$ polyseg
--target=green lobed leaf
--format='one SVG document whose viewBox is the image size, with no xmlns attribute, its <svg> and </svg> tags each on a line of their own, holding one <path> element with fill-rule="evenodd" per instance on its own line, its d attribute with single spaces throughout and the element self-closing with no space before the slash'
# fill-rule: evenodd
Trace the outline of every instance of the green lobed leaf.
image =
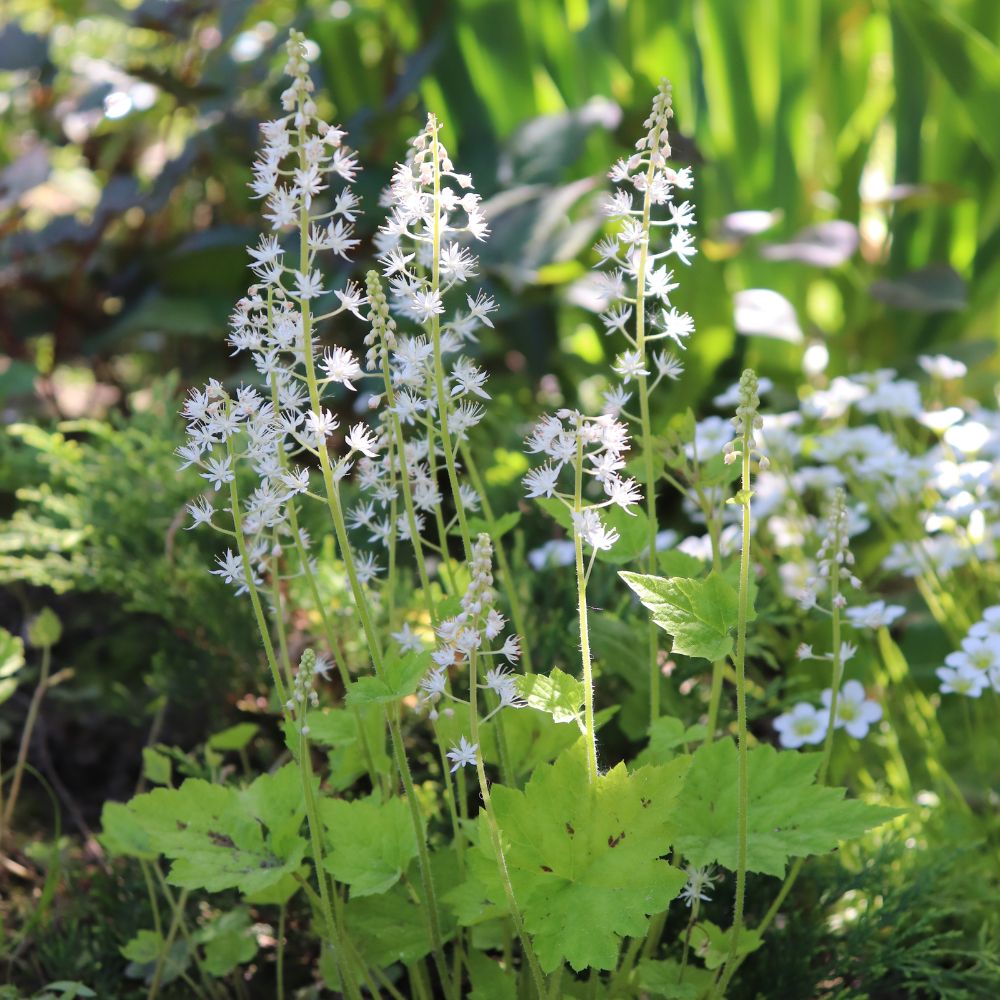
<svg viewBox="0 0 1000 1000">
<path fill-rule="evenodd" d="M 212 892 L 233 888 L 245 893 L 260 892 L 277 884 L 285 876 L 297 870 L 305 855 L 306 843 L 299 833 L 304 813 L 299 766 L 290 763 L 272 775 L 264 774 L 243 790 L 189 778 L 177 789 L 158 789 L 132 799 L 126 806 L 105 810 L 107 843 L 133 856 L 165 855 L 172 860 L 169 879 L 173 884 L 190 889 L 203 888 Z"/>
<path fill-rule="evenodd" d="M 221 914 L 199 931 L 195 939 L 204 945 L 205 957 L 203 964 L 207 972 L 216 977 L 226 976 L 240 965 L 250 962 L 258 951 L 257 940 L 252 930 L 252 921 L 246 908 L 241 906 Z"/>
<path fill-rule="evenodd" d="M 748 870 L 783 877 L 788 858 L 826 853 L 836 848 L 839 841 L 851 839 L 899 814 L 898 810 L 845 799 L 845 789 L 816 785 L 815 778 L 822 755 L 784 751 L 765 745 L 750 749 L 748 757 L 750 806 L 749 819 Z M 675 846 L 694 866 L 702 867 L 716 862 L 735 871 L 737 847 L 737 748 L 731 740 L 723 739 L 702 746 L 694 754 L 670 824 Z"/>
<path fill-rule="evenodd" d="M 556 723 L 571 723 L 580 719 L 584 698 L 583 683 L 557 667 L 552 669 L 549 675 L 534 674 L 516 676 L 516 683 L 518 690 L 528 707 L 549 714 Z"/>
<path fill-rule="evenodd" d="M 641 989 L 652 996 L 672 1000 L 700 1000 L 714 982 L 714 975 L 707 970 L 690 963 L 683 969 L 683 979 L 680 962 L 673 960 L 661 961 L 645 960 L 638 965 L 638 979 Z"/>
<path fill-rule="evenodd" d="M 143 774 L 150 783 L 161 785 L 171 785 L 171 759 L 153 747 L 144 747 L 142 751 L 143 767 Z"/>
<path fill-rule="evenodd" d="M 517 511 L 511 511 L 495 519 L 492 525 L 486 519 L 474 516 L 467 519 L 467 524 L 470 535 L 475 537 L 482 533 L 487 533 L 495 544 L 499 539 L 511 531 L 521 521 L 521 514 Z"/>
<path fill-rule="evenodd" d="M 400 797 L 381 803 L 376 795 L 357 800 L 325 799 L 320 803 L 320 815 L 326 828 L 329 851 L 325 860 L 325 867 L 337 880 L 351 886 L 351 898 L 384 893 L 401 878 L 409 863 L 417 854 L 417 842 L 407 804 Z"/>
<path fill-rule="evenodd" d="M 670 716 L 660 716 L 649 725 L 649 743 L 636 759 L 636 764 L 663 764 L 678 756 L 684 744 L 699 742 L 705 738 L 705 725 L 686 726 L 681 720 Z"/>
<path fill-rule="evenodd" d="M 683 874 L 663 860 L 670 849 L 666 821 L 679 791 L 687 760 L 679 760 L 662 767 L 647 767 L 630 774 L 622 763 L 600 778 L 594 786 L 589 785 L 581 742 L 552 764 L 537 768 L 523 791 L 494 785 L 493 805 L 506 845 L 506 858 L 515 895 L 544 970 L 549 973 L 566 960 L 578 971 L 587 967 L 614 969 L 622 937 L 640 937 L 647 929 L 649 915 L 663 911 L 685 882 Z M 493 902 L 503 902 L 484 818 L 480 816 L 479 851 L 470 854 L 470 861 Z"/>
<path fill-rule="evenodd" d="M 739 600 L 737 591 L 722 574 L 713 572 L 703 579 L 677 577 L 668 579 L 649 575 L 621 572 L 620 576 L 638 596 L 641 602 L 652 614 L 653 621 L 674 637 L 673 652 L 691 656 L 701 657 L 714 661 L 726 656 L 733 650 L 733 640 L 730 634 L 737 624 Z"/>
<path fill-rule="evenodd" d="M 708 970 L 716 970 L 727 960 L 732 946 L 733 928 L 722 929 L 710 921 L 701 920 L 692 928 L 691 943 L 693 950 L 704 962 Z M 760 948 L 763 943 L 763 939 L 759 932 L 749 928 L 743 928 L 739 938 L 736 954 L 737 958 L 750 954 Z"/>
<path fill-rule="evenodd" d="M 398 701 L 415 693 L 420 679 L 426 674 L 431 662 L 431 652 L 427 650 L 422 652 L 392 653 L 387 655 L 384 665 L 384 678 L 364 677 L 352 684 L 346 698 L 347 704 L 352 707 L 371 704 L 385 704 Z"/>
<path fill-rule="evenodd" d="M 230 727 L 211 736 L 208 741 L 208 746 L 214 750 L 221 751 L 238 751 L 244 749 L 258 732 L 260 727 L 256 723 L 244 722 Z"/>
</svg>

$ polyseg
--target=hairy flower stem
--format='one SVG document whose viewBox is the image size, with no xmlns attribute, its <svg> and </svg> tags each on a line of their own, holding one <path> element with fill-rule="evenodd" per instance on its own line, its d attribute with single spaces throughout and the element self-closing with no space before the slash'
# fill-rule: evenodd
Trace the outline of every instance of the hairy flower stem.
<svg viewBox="0 0 1000 1000">
<path fill-rule="evenodd" d="M 311 754 L 307 738 L 303 733 L 300 725 L 298 756 L 303 779 L 302 783 L 312 852 L 322 911 L 331 943 L 335 950 L 335 955 L 345 990 L 351 995 L 360 996 L 351 971 L 344 937 L 339 928 L 332 909 L 327 876 L 323 862 L 323 829 L 318 813 L 313 785 Z"/>
<path fill-rule="evenodd" d="M 539 1000 L 543 1000 L 546 995 L 545 979 L 528 935 L 515 897 L 503 848 L 501 833 L 492 808 L 492 801 L 484 766 L 479 732 L 478 709 L 478 677 L 477 654 L 473 651 L 469 658 L 470 720 L 471 741 L 476 747 L 476 769 L 488 827 L 510 915 L 521 943 L 523 953 L 529 967 Z"/>
<path fill-rule="evenodd" d="M 636 270 L 636 323 L 635 328 L 636 346 L 642 371 L 646 372 L 645 288 L 650 236 L 651 201 L 657 149 L 660 143 L 661 125 L 657 123 L 649 140 L 650 161 L 646 172 L 642 214 L 642 238 Z M 640 373 L 637 377 L 639 395 L 640 417 L 648 527 L 647 573 L 654 574 L 656 570 L 656 538 L 657 534 L 656 501 L 657 478 L 654 467 L 653 442 L 649 402 L 648 376 Z M 650 691 L 650 720 L 658 719 L 660 712 L 661 673 L 658 662 L 658 628 L 651 618 L 647 621 Z"/>
<path fill-rule="evenodd" d="M 587 743 L 587 771 L 590 784 L 596 785 L 598 774 L 594 712 L 594 690 L 589 635 L 589 623 L 586 590 L 587 575 L 584 562 L 582 537 L 578 526 L 574 525 L 574 539 L 580 643 L 584 692 L 585 731 Z M 582 510 L 583 442 L 578 427 L 573 509 L 578 517 Z"/>
<path fill-rule="evenodd" d="M 286 722 L 290 726 L 292 721 L 286 707 L 287 697 L 268 624 L 253 576 L 253 568 L 244 537 L 238 489 L 235 478 L 230 482 L 230 500 L 236 540 L 259 633 Z M 311 771 L 306 771 L 307 761 L 299 760 L 302 770 L 304 795 L 306 802 L 307 819 L 313 844 L 317 881 L 320 888 L 320 897 L 328 941 L 334 952 L 338 966 L 345 960 L 342 948 L 342 936 L 333 916 L 325 873 L 322 867 L 321 836 L 322 829 L 314 803 L 310 810 L 311 792 L 309 785 Z M 235 457 L 232 438 L 228 438 L 227 447 L 231 459 L 235 464 Z"/>
<path fill-rule="evenodd" d="M 718 721 L 726 662 L 724 658 L 713 662 L 709 703 L 706 726 L 705 743 L 714 742 Z M 716 514 L 699 486 L 697 492 L 698 502 L 706 518 L 711 543 L 712 567 L 714 572 L 722 572 L 720 534 L 720 526 Z"/>
<path fill-rule="evenodd" d="M 413 548 L 418 574 L 432 624 L 436 624 L 436 610 L 433 604 L 422 543 L 418 529 L 415 505 L 413 499 L 402 426 L 396 410 L 395 396 L 389 362 L 389 349 L 384 336 L 380 332 L 379 352 L 387 407 L 391 417 L 391 427 L 401 471 L 401 484 L 411 543 Z M 372 282 L 378 282 L 377 272 L 369 272 L 368 279 L 370 296 Z"/>
<path fill-rule="evenodd" d="M 831 754 L 838 695 L 842 680 L 843 666 L 841 655 L 841 619 L 838 598 L 840 584 L 839 574 L 835 570 L 830 574 L 832 597 L 831 607 L 832 619 L 832 677 L 831 702 L 822 760 L 817 776 L 817 784 L 825 784 Z M 795 859 L 780 890 L 755 931 L 761 938 L 770 926 L 795 883 L 805 863 L 804 856 Z M 743 962 L 742 956 L 734 960 L 731 954 L 726 966 L 733 965 L 725 980 L 727 984 Z"/>
<path fill-rule="evenodd" d="M 426 835 L 406 755 L 398 719 L 391 710 L 386 712 L 397 769 L 403 782 L 418 846 L 419 867 L 427 904 L 423 909 L 427 918 L 429 938 L 442 985 L 449 997 L 458 997 L 448 971 L 440 928 L 437 901 L 430 864 Z M 324 442 L 320 442 L 318 450 L 327 503 L 333 524 L 337 543 L 346 569 L 355 606 L 358 612 L 376 676 L 383 680 L 384 670 L 381 644 L 373 622 L 368 600 L 361 585 L 350 545 L 339 494 L 334 479 L 328 450 Z M 300 304 L 307 386 L 312 410 L 317 414 L 321 412 L 321 404 L 315 368 L 311 317 L 309 299 L 303 299 Z M 304 205 L 300 213 L 300 271 L 308 273 L 310 260 L 308 242 L 309 215 Z M 300 164 L 304 170 L 306 165 L 302 149 L 305 139 L 303 126 L 299 128 Z"/>
<path fill-rule="evenodd" d="M 738 501 L 742 507 L 742 542 L 739 584 L 737 640 L 735 657 L 737 700 L 737 720 L 739 744 L 738 763 L 738 824 L 736 890 L 731 944 L 724 971 L 719 986 L 718 995 L 723 996 L 735 969 L 740 936 L 742 932 L 746 885 L 749 815 L 748 738 L 747 723 L 745 662 L 750 580 L 751 524 L 750 458 L 753 439 L 753 420 L 748 418 L 743 421 L 741 485 Z"/>
<path fill-rule="evenodd" d="M 466 561 L 472 561 L 472 544 L 457 473 L 454 445 L 449 429 L 448 418 L 449 400 L 446 390 L 441 345 L 440 319 L 436 313 L 431 318 L 431 330 L 433 342 L 435 384 L 442 445 L 465 554 Z M 435 293 L 440 290 L 440 255 L 441 251 L 440 154 L 437 119 L 431 116 L 431 153 L 433 160 L 433 181 L 432 260 L 431 291 Z"/>
<path fill-rule="evenodd" d="M 522 637 L 521 664 L 526 674 L 533 674 L 533 668 L 523 608 L 517 592 L 515 580 L 505 551 L 502 538 L 498 537 L 497 522 L 486 492 L 484 483 L 470 449 L 465 442 L 459 441 L 460 453 L 473 486 L 480 498 L 484 517 L 488 526 L 488 533 L 493 541 L 494 551 L 498 563 L 500 581 L 509 607 L 515 632 Z"/>
<path fill-rule="evenodd" d="M 281 674 L 268 624 L 254 580 L 254 571 L 245 540 L 242 523 L 242 515 L 237 484 L 235 478 L 229 484 L 231 512 L 234 524 L 236 544 L 240 555 L 247 587 L 254 613 L 255 618 L 278 699 L 283 711 L 287 698 L 286 690 Z M 231 436 L 227 441 L 227 448 L 231 461 L 235 465 L 236 457 Z"/>
</svg>

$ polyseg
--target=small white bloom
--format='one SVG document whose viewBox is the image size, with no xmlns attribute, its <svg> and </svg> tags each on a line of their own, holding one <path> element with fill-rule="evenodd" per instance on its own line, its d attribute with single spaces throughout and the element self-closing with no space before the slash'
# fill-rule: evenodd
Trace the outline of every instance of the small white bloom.
<svg viewBox="0 0 1000 1000">
<path fill-rule="evenodd" d="M 216 490 L 221 490 L 223 483 L 233 482 L 235 478 L 232 468 L 231 458 L 227 455 L 220 459 L 210 458 L 207 463 L 207 471 L 200 475 L 210 482 Z"/>
<path fill-rule="evenodd" d="M 529 498 L 543 497 L 553 497 L 556 488 L 560 471 L 558 467 L 554 467 L 547 463 L 530 471 L 522 478 L 527 491 L 525 495 Z"/>
<path fill-rule="evenodd" d="M 627 351 L 620 354 L 612 368 L 626 385 L 632 379 L 641 376 L 648 376 L 649 372 L 644 366 L 639 351 Z"/>
<path fill-rule="evenodd" d="M 877 702 L 867 699 L 863 685 L 858 680 L 849 680 L 842 686 L 837 703 L 836 718 L 834 722 L 835 728 L 844 728 L 853 738 L 862 739 L 866 735 L 870 726 L 882 718 L 882 708 Z M 820 697 L 828 714 L 832 697 L 832 689 L 825 689 Z"/>
<path fill-rule="evenodd" d="M 363 372 L 355 356 L 351 350 L 337 346 L 326 351 L 320 365 L 329 380 L 342 384 L 351 391 L 355 390 L 353 380 L 362 376 Z"/>
<path fill-rule="evenodd" d="M 854 627 L 876 629 L 889 626 L 906 612 L 902 606 L 894 605 L 886 605 L 884 601 L 878 600 L 870 604 L 847 608 L 845 613 L 849 621 Z"/>
<path fill-rule="evenodd" d="M 213 515 L 215 511 L 214 507 L 208 499 L 201 496 L 198 500 L 188 504 L 187 509 L 192 518 L 192 523 L 187 530 L 190 530 L 202 524 L 211 524 Z"/>
<path fill-rule="evenodd" d="M 988 678 L 986 674 L 980 671 L 961 668 L 940 667 L 935 672 L 941 682 L 940 689 L 941 693 L 955 693 L 964 695 L 968 697 L 978 698 L 988 685 Z"/>
<path fill-rule="evenodd" d="M 391 633 L 391 637 L 398 643 L 399 647 L 402 652 L 412 652 L 419 653 L 424 651 L 424 643 L 418 634 L 414 632 L 408 622 L 403 625 L 401 630 L 397 632 Z"/>
<path fill-rule="evenodd" d="M 453 747 L 447 752 L 446 756 L 454 762 L 450 772 L 454 773 L 460 767 L 467 765 L 475 767 L 477 763 L 478 744 L 470 744 L 463 735 L 457 747 Z"/>
<path fill-rule="evenodd" d="M 827 729 L 828 713 L 824 713 L 808 703 L 799 703 L 789 712 L 778 716 L 773 724 L 782 746 L 789 749 L 795 749 L 807 744 L 817 744 L 823 741 Z"/>
<path fill-rule="evenodd" d="M 351 451 L 357 451 L 370 458 L 375 458 L 378 454 L 378 440 L 366 424 L 360 422 L 352 426 L 346 438 L 346 444 Z"/>
</svg>

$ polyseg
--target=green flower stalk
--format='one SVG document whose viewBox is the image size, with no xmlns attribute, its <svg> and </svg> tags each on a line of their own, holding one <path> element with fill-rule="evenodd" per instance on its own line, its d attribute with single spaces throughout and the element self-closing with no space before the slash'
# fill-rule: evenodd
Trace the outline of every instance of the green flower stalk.
<svg viewBox="0 0 1000 1000">
<path fill-rule="evenodd" d="M 606 394 L 607 413 L 622 414 L 639 425 L 647 523 L 646 573 L 655 573 L 658 529 L 656 502 L 658 477 L 649 395 L 664 379 L 677 380 L 684 368 L 673 354 L 659 352 L 650 357 L 649 344 L 670 339 L 680 349 L 694 328 L 692 317 L 671 306 L 670 295 L 678 286 L 665 261 L 671 254 L 686 265 L 696 252 L 688 228 L 695 224 L 693 209 L 689 202 L 674 204 L 673 189 L 692 187 L 690 169 L 674 170 L 667 163 L 672 154 L 667 126 L 673 115 L 670 83 L 663 79 L 654 98 L 651 113 L 644 123 L 647 133 L 636 142 L 636 152 L 626 160 L 620 160 L 610 172 L 611 180 L 620 186 L 605 207 L 606 215 L 621 222 L 615 237 L 603 240 L 596 247 L 600 260 L 600 290 L 605 310 L 601 318 L 607 334 L 621 333 L 630 347 L 618 357 L 613 369 L 623 383 Z M 658 629 L 651 621 L 647 630 L 651 720 L 659 717 L 661 676 L 658 654 Z M 625 409 L 632 395 L 627 387 L 634 380 L 638 392 L 639 412 L 637 416 Z M 667 248 L 654 250 L 657 234 L 663 227 L 673 227 Z M 654 218 L 654 207 L 669 207 L 669 218 Z"/>
<path fill-rule="evenodd" d="M 566 409 L 542 418 L 526 440 L 527 452 L 545 455 L 545 461 L 527 474 L 523 480 L 528 498 L 557 499 L 564 507 L 574 539 L 578 613 L 585 715 L 585 731 L 588 750 L 588 775 L 592 784 L 596 784 L 598 773 L 593 681 L 586 588 L 597 554 L 612 548 L 619 539 L 619 532 L 607 523 L 602 511 L 617 507 L 630 514 L 642 498 L 635 480 L 622 478 L 618 472 L 624 468 L 629 439 L 627 426 L 608 415 L 587 417 L 577 411 Z M 585 476 L 593 478 L 603 487 L 603 498 L 595 502 L 585 496 Z M 564 469 L 571 474 L 572 488 L 568 491 L 559 488 Z M 589 560 L 584 557 L 584 545 L 590 550 Z"/>
<path fill-rule="evenodd" d="M 726 463 L 739 460 L 741 464 L 740 491 L 729 502 L 742 507 L 742 538 L 739 583 L 737 636 L 734 664 L 736 673 L 738 741 L 738 809 L 736 889 L 731 943 L 725 971 L 720 981 L 719 996 L 724 995 L 738 952 L 739 940 L 743 929 L 749 833 L 749 759 L 745 669 L 747 628 L 750 606 L 751 507 L 751 458 L 758 457 L 760 469 L 767 468 L 767 459 L 754 448 L 754 432 L 763 425 L 758 412 L 760 400 L 757 391 L 757 376 L 753 370 L 747 368 L 741 377 L 739 387 L 739 404 L 733 421 L 738 437 L 726 445 Z"/>
</svg>

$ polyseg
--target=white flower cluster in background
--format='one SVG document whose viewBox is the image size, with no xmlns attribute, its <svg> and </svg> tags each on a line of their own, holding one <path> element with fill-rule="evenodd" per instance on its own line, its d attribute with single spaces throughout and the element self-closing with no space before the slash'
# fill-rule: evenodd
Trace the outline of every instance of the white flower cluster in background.
<svg viewBox="0 0 1000 1000">
<path fill-rule="evenodd" d="M 820 708 L 808 702 L 797 703 L 791 711 L 778 716 L 773 723 L 782 746 L 789 749 L 822 743 L 828 731 L 832 689 L 822 691 Z M 834 728 L 843 730 L 856 739 L 864 738 L 873 724 L 882 719 L 882 709 L 879 703 L 867 697 L 863 684 L 856 680 L 849 680 L 842 685 L 838 698 Z"/>
<path fill-rule="evenodd" d="M 1000 694 L 1000 604 L 986 609 L 981 619 L 972 626 L 961 644 L 961 648 L 945 657 L 945 666 L 938 668 L 936 672 L 941 682 L 940 689 L 943 694 L 956 693 L 975 699 L 988 689 Z"/>
</svg>

